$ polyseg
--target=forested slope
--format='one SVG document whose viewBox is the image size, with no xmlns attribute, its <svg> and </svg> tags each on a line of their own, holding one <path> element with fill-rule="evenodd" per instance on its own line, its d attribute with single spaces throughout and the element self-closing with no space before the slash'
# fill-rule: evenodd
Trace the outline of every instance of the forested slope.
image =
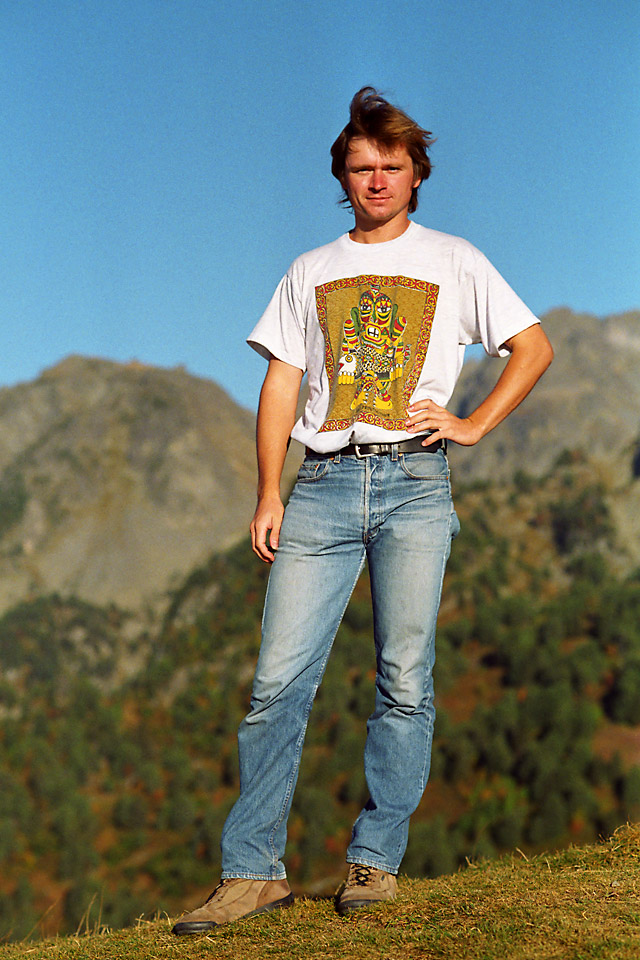
<svg viewBox="0 0 640 960">
<path fill-rule="evenodd" d="M 161 908 L 174 914 L 209 890 L 219 871 L 219 832 L 237 788 L 236 727 L 247 707 L 267 571 L 244 544 L 200 567 L 176 590 L 162 626 L 144 633 L 135 618 L 122 611 L 54 597 L 24 602 L 0 621 L 0 932 L 4 938 L 22 938 L 34 925 L 41 934 L 75 930 L 87 910 L 114 927 Z M 606 485 L 582 454 L 564 453 L 545 477 L 532 478 L 521 472 L 509 483 L 480 482 L 456 491 L 462 532 L 455 544 L 445 586 L 437 661 L 438 715 L 431 782 L 414 820 L 403 870 L 413 877 L 449 872 L 468 859 L 518 847 L 526 853 L 606 835 L 622 822 L 640 819 L 640 572 L 622 566 Z M 366 718 L 372 707 L 374 672 L 367 576 L 359 583 L 340 630 L 313 713 L 291 820 L 287 863 L 294 888 L 309 893 L 331 890 L 341 878 L 351 822 L 366 794 L 361 760 Z"/>
</svg>

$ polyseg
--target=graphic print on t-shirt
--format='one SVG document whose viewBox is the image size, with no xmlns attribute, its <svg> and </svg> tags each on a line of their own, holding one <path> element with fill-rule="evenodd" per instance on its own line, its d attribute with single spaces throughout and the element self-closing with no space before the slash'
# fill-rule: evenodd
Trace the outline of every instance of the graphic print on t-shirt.
<svg viewBox="0 0 640 960">
<path fill-rule="evenodd" d="M 331 396 L 327 418 L 319 432 L 345 429 L 355 422 L 364 422 L 392 430 L 403 430 L 409 401 L 418 381 L 427 352 L 439 289 L 438 285 L 401 276 L 363 275 L 329 282 L 316 288 L 316 304 L 318 317 L 325 340 L 325 361 Z"/>
</svg>

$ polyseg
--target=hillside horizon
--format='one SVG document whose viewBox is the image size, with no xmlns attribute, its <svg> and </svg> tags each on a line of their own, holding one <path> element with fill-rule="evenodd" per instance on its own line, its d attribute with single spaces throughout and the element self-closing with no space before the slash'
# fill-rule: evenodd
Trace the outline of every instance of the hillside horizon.
<svg viewBox="0 0 640 960">
<path fill-rule="evenodd" d="M 254 446 L 255 414 L 237 405 L 221 387 L 180 367 L 158 368 L 135 361 L 124 363 L 72 355 L 45 370 L 36 380 L 0 391 L 0 612 L 25 598 L 54 592 L 100 604 L 113 602 L 124 608 L 162 612 L 169 594 L 192 567 L 244 538 L 255 506 L 256 463 Z M 632 478 L 640 434 L 640 382 L 640 311 L 603 319 L 558 308 L 543 319 L 556 351 L 555 362 L 527 400 L 501 425 L 473 449 L 449 445 L 454 486 L 489 478 L 508 480 L 519 468 L 537 477 L 549 470 L 562 449 L 583 450 L 599 472 L 612 462 L 621 469 L 619 487 Z M 471 360 L 464 367 L 450 407 L 462 416 L 487 394 L 503 363 L 487 358 Z M 625 532 L 627 549 L 640 559 L 640 516 L 623 490 L 613 499 L 617 525 Z M 284 491 L 291 483 L 303 451 L 292 443 L 283 481 Z"/>
</svg>

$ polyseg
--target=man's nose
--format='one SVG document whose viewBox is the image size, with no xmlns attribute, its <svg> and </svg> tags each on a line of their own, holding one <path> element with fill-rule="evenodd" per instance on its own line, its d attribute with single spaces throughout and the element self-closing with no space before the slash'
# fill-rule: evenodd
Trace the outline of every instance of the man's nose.
<svg viewBox="0 0 640 960">
<path fill-rule="evenodd" d="M 383 170 L 374 169 L 372 173 L 371 181 L 370 185 L 372 189 L 377 190 L 381 190 L 385 188 L 386 184 L 386 180 L 385 175 Z"/>
</svg>

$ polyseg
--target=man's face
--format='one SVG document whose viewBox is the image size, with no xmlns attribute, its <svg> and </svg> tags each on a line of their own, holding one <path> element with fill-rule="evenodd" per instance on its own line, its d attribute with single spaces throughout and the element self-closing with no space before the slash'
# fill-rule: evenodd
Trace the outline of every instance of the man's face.
<svg viewBox="0 0 640 960">
<path fill-rule="evenodd" d="M 356 218 L 356 227 L 371 228 L 398 219 L 406 219 L 413 188 L 418 186 L 420 182 L 415 176 L 411 159 L 405 146 L 399 145 L 386 152 L 374 141 L 363 138 L 354 138 L 350 142 L 346 158 L 343 186 L 348 196 Z"/>
</svg>

